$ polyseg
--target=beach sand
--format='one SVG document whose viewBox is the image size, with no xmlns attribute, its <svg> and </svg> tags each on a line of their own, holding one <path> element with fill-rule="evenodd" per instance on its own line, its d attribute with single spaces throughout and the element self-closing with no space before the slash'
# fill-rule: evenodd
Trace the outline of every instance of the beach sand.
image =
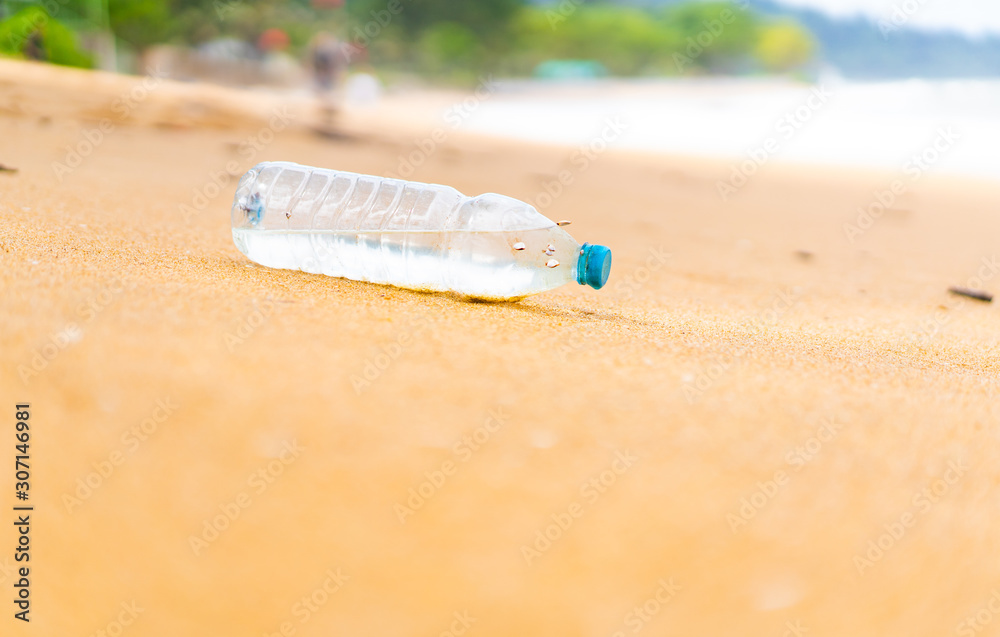
<svg viewBox="0 0 1000 637">
<path fill-rule="evenodd" d="M 0 563 L 4 600 L 12 599 L 17 535 L 13 519 L 14 404 L 31 402 L 31 627 L 21 627 L 6 600 L 2 624 L 41 635 L 87 634 L 124 627 L 124 635 L 477 635 L 941 635 L 961 632 L 966 616 L 995 617 L 988 604 L 999 586 L 998 306 L 948 295 L 952 284 L 1000 291 L 996 183 L 815 167 L 767 165 L 726 203 L 716 193 L 732 163 L 607 151 L 582 170 L 573 150 L 482 138 L 411 115 L 405 97 L 393 96 L 378 110 L 343 113 L 337 138 L 314 134 L 316 115 L 301 99 L 284 110 L 273 95 L 4 62 L 0 64 L 0 163 L 18 171 L 0 173 L 2 315 L 0 393 L 6 413 Z M 254 266 L 233 245 L 228 214 L 237 176 L 260 160 L 287 160 L 373 174 L 391 174 L 435 134 L 439 140 L 410 178 L 533 200 L 565 169 L 573 182 L 541 212 L 570 221 L 574 238 L 609 245 L 615 254 L 611 280 L 603 291 L 573 285 L 514 304 L 492 304 Z M 907 191 L 857 237 L 844 231 L 897 179 Z"/>
</svg>

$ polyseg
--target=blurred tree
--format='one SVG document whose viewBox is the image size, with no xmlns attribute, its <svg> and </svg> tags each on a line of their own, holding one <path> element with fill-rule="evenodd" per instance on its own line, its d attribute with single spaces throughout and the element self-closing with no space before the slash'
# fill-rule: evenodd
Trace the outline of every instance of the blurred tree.
<svg viewBox="0 0 1000 637">
<path fill-rule="evenodd" d="M 52 38 L 66 42 L 66 27 L 81 33 L 112 29 L 120 47 L 138 53 L 156 43 L 197 45 L 222 37 L 253 43 L 268 29 L 279 29 L 288 34 L 291 53 L 302 52 L 317 31 L 327 31 L 361 46 L 369 61 L 386 68 L 466 80 L 488 71 L 528 75 L 545 60 L 592 60 L 617 75 L 655 75 L 708 72 L 741 72 L 759 68 L 783 73 L 809 61 L 816 47 L 809 33 L 793 22 L 764 24 L 753 10 L 725 1 L 673 0 L 660 9 L 625 6 L 609 0 L 552 0 L 547 4 L 525 0 L 330 0 L 45 0 L 58 19 Z M 63 59 L 71 59 L 72 46 L 59 45 Z M 42 0 L 28 0 L 41 12 Z"/>
<path fill-rule="evenodd" d="M 345 5 L 351 25 L 346 34 L 350 40 L 364 49 L 369 60 L 379 65 L 463 81 L 475 78 L 480 73 L 500 69 L 513 49 L 511 24 L 519 15 L 526 0 L 482 0 L 459 2 L 452 0 L 347 0 Z"/>
<path fill-rule="evenodd" d="M 153 44 L 165 41 L 170 36 L 174 22 L 171 13 L 170 3 L 164 0 L 107 0 L 110 26 L 116 37 L 139 51 Z"/>
<path fill-rule="evenodd" d="M 732 71 L 739 68 L 740 62 L 750 57 L 758 36 L 759 20 L 755 14 L 746 9 L 740 9 L 738 4 L 727 2 L 701 2 L 693 1 L 669 7 L 663 13 L 664 20 L 683 34 L 684 42 L 683 52 L 675 60 L 680 71 L 687 71 L 690 67 L 713 71 Z"/>
<path fill-rule="evenodd" d="M 465 25 L 452 22 L 442 22 L 429 27 L 424 31 L 418 44 L 418 50 L 422 68 L 432 73 L 439 74 L 445 73 L 452 74 L 461 69 L 475 69 L 481 67 L 484 61 L 485 50 L 473 31 Z"/>
<path fill-rule="evenodd" d="M 79 48 L 74 33 L 60 22 L 52 18 L 42 9 L 36 6 L 31 6 L 23 9 L 0 23 L 0 53 L 11 56 L 49 61 L 55 64 L 88 68 L 93 66 L 93 58 Z"/>
<path fill-rule="evenodd" d="M 347 6 L 354 20 L 362 24 L 374 20 L 381 23 L 389 14 L 391 22 L 398 23 L 407 34 L 414 36 L 440 23 L 452 23 L 461 25 L 481 38 L 492 39 L 499 35 L 515 16 L 524 4 L 524 0 L 481 0 L 467 1 L 445 0 L 398 0 L 399 12 L 393 13 L 387 10 L 388 4 L 387 0 L 348 0 Z"/>
<path fill-rule="evenodd" d="M 580 6 L 569 15 L 541 9 L 525 10 L 516 22 L 517 57 L 519 70 L 524 73 L 547 59 L 586 59 L 598 61 L 614 74 L 629 75 L 667 71 L 663 63 L 673 51 L 677 50 L 682 41 L 681 32 L 659 22 L 650 14 L 644 11 L 608 5 Z"/>
<path fill-rule="evenodd" d="M 816 47 L 815 42 L 809 32 L 796 23 L 788 21 L 782 21 L 765 27 L 761 30 L 760 37 L 755 47 L 755 55 L 766 70 L 774 72 L 786 72 L 801 67 L 811 59 Z"/>
</svg>

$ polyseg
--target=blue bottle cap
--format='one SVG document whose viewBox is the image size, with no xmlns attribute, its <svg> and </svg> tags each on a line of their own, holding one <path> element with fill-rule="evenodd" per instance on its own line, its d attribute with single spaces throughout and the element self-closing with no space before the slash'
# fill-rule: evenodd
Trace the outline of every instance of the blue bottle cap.
<svg viewBox="0 0 1000 637">
<path fill-rule="evenodd" d="M 601 289 L 606 283 L 609 277 L 612 260 L 612 255 L 610 249 L 604 246 L 586 243 L 582 246 L 577 266 L 577 279 L 579 284 L 588 285 L 595 289 Z"/>
</svg>

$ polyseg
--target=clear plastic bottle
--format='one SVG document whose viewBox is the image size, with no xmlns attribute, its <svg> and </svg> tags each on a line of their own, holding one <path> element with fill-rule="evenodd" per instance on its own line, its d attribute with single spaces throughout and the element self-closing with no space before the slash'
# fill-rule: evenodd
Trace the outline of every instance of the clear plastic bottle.
<svg viewBox="0 0 1000 637">
<path fill-rule="evenodd" d="M 242 253 L 263 266 L 303 271 L 418 290 L 449 292 L 485 300 L 516 300 L 576 281 L 599 290 L 607 281 L 612 261 L 609 248 L 576 242 L 564 229 L 521 201 L 493 193 L 470 198 L 449 187 L 309 167 L 287 162 L 264 162 L 251 169 L 239 181 L 232 209 L 233 240 Z"/>
</svg>

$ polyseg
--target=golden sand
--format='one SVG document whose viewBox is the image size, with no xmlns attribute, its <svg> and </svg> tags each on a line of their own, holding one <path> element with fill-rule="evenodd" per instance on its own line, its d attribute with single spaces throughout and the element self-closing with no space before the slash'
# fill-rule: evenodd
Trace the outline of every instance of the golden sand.
<svg viewBox="0 0 1000 637">
<path fill-rule="evenodd" d="M 843 229 L 899 175 L 769 165 L 727 204 L 715 190 L 729 163 L 608 151 L 542 213 L 571 221 L 575 238 L 610 245 L 615 259 L 610 285 L 600 292 L 574 285 L 515 304 L 488 304 L 254 266 L 231 243 L 229 208 L 236 177 L 259 160 L 288 160 L 373 174 L 390 174 L 434 125 L 385 115 L 406 112 L 399 97 L 376 113 L 343 115 L 340 138 L 314 134 L 315 114 L 298 101 L 289 125 L 269 136 L 277 103 L 256 93 L 148 80 L 144 96 L 140 80 L 7 61 L 0 64 L 0 164 L 19 170 L 0 173 L 2 324 L 0 382 L 7 459 L 13 458 L 14 403 L 32 403 L 31 628 L 13 619 L 14 603 L 3 600 L 3 634 L 86 635 L 123 628 L 123 635 L 459 635 L 792 635 L 948 635 L 985 608 L 999 585 L 998 307 L 949 295 L 952 284 L 1000 290 L 993 264 L 1000 253 L 997 185 L 928 176 L 852 242 Z M 572 150 L 449 134 L 411 178 L 532 200 L 571 163 Z M 14 599 L 13 470 L 9 459 L 2 470 L 4 521 L 0 526 L 0 600 Z"/>
</svg>

